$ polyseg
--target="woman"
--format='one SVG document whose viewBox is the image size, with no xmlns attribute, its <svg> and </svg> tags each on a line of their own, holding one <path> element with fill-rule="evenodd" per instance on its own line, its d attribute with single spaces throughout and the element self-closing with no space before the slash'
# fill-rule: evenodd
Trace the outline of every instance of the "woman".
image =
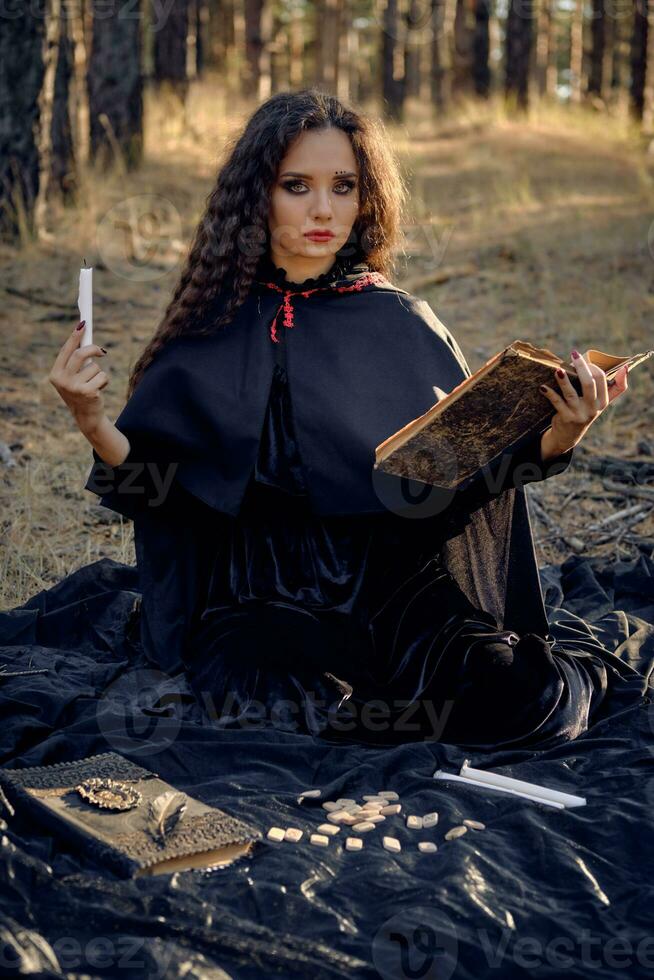
<svg viewBox="0 0 654 980">
<path fill-rule="evenodd" d="M 197 697 L 217 724 L 243 725 L 262 718 L 292 730 L 377 744 L 428 738 L 478 746 L 539 744 L 576 737 L 595 718 L 609 688 L 631 670 L 605 651 L 559 650 L 548 632 L 523 485 L 564 471 L 586 430 L 627 386 L 625 370 L 610 391 L 603 372 L 572 351 L 584 392 L 579 397 L 563 372 L 543 392 L 555 411 L 550 428 L 520 443 L 484 474 L 450 495 L 373 471 L 375 445 L 434 404 L 434 388 L 447 392 L 470 372 L 459 346 L 427 304 L 389 282 L 391 253 L 397 247 L 405 189 L 383 129 L 330 96 L 310 90 L 277 94 L 258 108 L 231 147 L 197 229 L 185 268 L 162 321 L 131 372 L 127 403 L 114 426 L 105 415 L 101 392 L 109 381 L 97 362 L 83 369 L 85 359 L 105 356 L 95 344 L 80 348 L 77 330 L 61 348 L 50 377 L 93 447 L 94 465 L 86 485 L 109 507 L 133 518 L 141 592 L 141 640 L 149 659 L 167 671 L 186 669 Z"/>
</svg>

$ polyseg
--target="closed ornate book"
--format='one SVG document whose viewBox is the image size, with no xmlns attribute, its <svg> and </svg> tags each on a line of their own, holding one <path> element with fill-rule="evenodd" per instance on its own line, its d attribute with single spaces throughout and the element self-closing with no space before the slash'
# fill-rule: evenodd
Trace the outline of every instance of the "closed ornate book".
<svg viewBox="0 0 654 980">
<path fill-rule="evenodd" d="M 508 449 L 538 431 L 543 432 L 548 428 L 555 411 L 552 404 L 538 388 L 543 382 L 557 391 L 558 387 L 553 381 L 553 370 L 560 367 L 565 370 L 577 393 L 581 394 L 581 383 L 574 367 L 545 348 L 538 348 L 527 342 L 516 340 L 490 359 L 422 415 L 408 423 L 376 447 L 374 468 L 383 472 L 420 481 L 426 484 L 452 489 L 459 486 Z M 631 368 L 654 354 L 653 349 L 628 357 L 611 355 L 592 348 L 585 355 L 586 359 L 599 366 L 610 380 L 625 362 Z"/>
<path fill-rule="evenodd" d="M 97 863 L 124 877 L 136 877 L 227 864 L 250 852 L 254 841 L 262 838 L 260 831 L 237 818 L 179 791 L 152 772 L 112 751 L 71 762 L 21 769 L 0 769 L 0 784 L 19 813 L 22 808 L 59 835 L 64 836 Z"/>
</svg>

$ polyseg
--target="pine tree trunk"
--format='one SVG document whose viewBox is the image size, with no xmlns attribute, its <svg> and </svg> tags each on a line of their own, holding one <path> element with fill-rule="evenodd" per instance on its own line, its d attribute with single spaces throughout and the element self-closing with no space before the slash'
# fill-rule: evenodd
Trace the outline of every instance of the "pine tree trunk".
<svg viewBox="0 0 654 980">
<path fill-rule="evenodd" d="M 467 93 L 472 90 L 473 82 L 474 45 L 475 33 L 475 12 L 473 6 L 476 0 L 456 0 L 456 8 L 454 22 L 454 46 L 452 64 L 452 93 Z"/>
<path fill-rule="evenodd" d="M 647 63 L 648 33 L 648 0 L 640 0 L 634 4 L 634 16 L 631 43 L 631 69 L 630 104 L 632 115 L 637 119 L 643 119 L 644 98 Z"/>
<path fill-rule="evenodd" d="M 261 43 L 259 55 L 258 74 L 258 88 L 255 96 L 260 102 L 269 98 L 273 91 L 272 68 L 272 46 L 278 31 L 281 27 L 281 22 L 274 18 L 274 9 L 271 2 L 267 2 L 262 5 L 260 24 L 260 37 Z"/>
<path fill-rule="evenodd" d="M 347 35 L 347 64 L 348 86 L 348 99 L 359 102 L 361 97 L 361 78 L 359 64 L 360 55 L 359 48 L 359 31 L 350 23 Z"/>
<path fill-rule="evenodd" d="M 269 62 L 270 92 L 277 92 L 289 87 L 288 57 L 289 43 L 287 26 L 282 20 L 279 12 L 280 8 L 276 7 L 272 16 L 272 28 L 270 41 L 264 45 L 262 53 L 262 75 L 263 73 L 263 63 L 267 58 Z M 263 81 L 259 92 L 266 88 Z M 272 5 L 269 5 L 272 14 Z"/>
<path fill-rule="evenodd" d="M 405 50 L 405 66 L 404 71 L 406 84 L 405 85 L 405 97 L 418 98 L 420 93 L 420 62 L 421 48 L 419 44 L 408 44 Z"/>
<path fill-rule="evenodd" d="M 215 67 L 224 70 L 234 46 L 234 21 L 233 0 L 207 0 L 207 51 L 205 61 L 207 66 Z"/>
<path fill-rule="evenodd" d="M 183 106 L 185 102 L 188 88 L 187 59 L 187 41 L 189 29 L 189 0 L 174 0 L 167 17 L 159 14 L 160 21 L 154 35 L 154 80 L 159 85 L 163 85 L 175 94 Z"/>
<path fill-rule="evenodd" d="M 232 24 L 233 42 L 232 46 L 228 53 L 229 56 L 225 63 L 227 70 L 224 74 L 226 89 L 233 96 L 250 98 L 249 91 L 253 83 L 247 58 L 247 46 L 246 42 L 247 32 L 245 12 L 245 4 L 240 0 L 229 0 Z M 242 57 L 245 51 L 245 59 Z"/>
<path fill-rule="evenodd" d="M 491 75 L 489 58 L 490 46 L 490 36 L 489 29 L 491 0 L 475 0 L 475 24 L 473 46 L 473 80 L 475 93 L 483 97 L 487 98 L 490 92 L 491 82 Z"/>
<path fill-rule="evenodd" d="M 558 78 L 557 60 L 558 38 L 558 25 L 556 14 L 555 0 L 540 0 L 538 28 L 539 33 L 538 37 L 539 51 L 538 59 L 539 90 L 541 95 L 545 95 L 552 99 L 556 97 Z"/>
<path fill-rule="evenodd" d="M 30 5 L 17 8 L 12 16 L 5 16 L 0 33 L 0 232 L 4 238 L 16 238 L 33 231 L 34 207 L 39 185 L 39 156 L 37 144 L 40 120 L 39 98 L 44 76 L 44 52 L 46 0 L 35 0 Z"/>
<path fill-rule="evenodd" d="M 143 82 L 141 66 L 140 17 L 119 17 L 123 5 L 117 0 L 109 5 L 105 0 L 91 0 L 94 15 L 91 52 L 88 63 L 88 77 L 90 136 L 90 160 L 102 167 L 108 167 L 118 151 L 127 170 L 137 167 L 141 163 L 143 147 Z"/>
<path fill-rule="evenodd" d="M 355 14 L 353 7 L 352 0 L 341 0 L 340 19 L 341 26 L 337 53 L 338 60 L 336 93 L 338 98 L 345 102 L 349 102 L 351 98 L 351 71 L 352 61 L 356 56 L 356 45 L 357 41 L 356 32 L 351 24 Z"/>
<path fill-rule="evenodd" d="M 295 9 L 289 26 L 290 34 L 289 56 L 290 60 L 289 70 L 291 87 L 295 89 L 302 87 L 304 82 L 304 59 L 303 54 L 304 50 L 305 28 L 304 18 L 299 10 Z"/>
<path fill-rule="evenodd" d="M 316 62 L 316 78 L 318 86 L 333 94 L 337 92 L 339 63 L 339 42 L 342 19 L 342 0 L 321 0 L 320 4 L 316 6 L 316 35 L 317 39 Z"/>
<path fill-rule="evenodd" d="M 187 0 L 187 24 L 186 47 L 186 71 L 189 81 L 197 77 L 197 11 L 196 0 Z"/>
<path fill-rule="evenodd" d="M 70 91 L 69 105 L 72 135 L 71 140 L 77 160 L 80 165 L 87 162 L 89 158 L 89 144 L 90 132 L 87 75 L 87 44 L 83 13 L 83 0 L 66 0 L 66 7 L 68 23 L 68 30 L 71 41 L 71 53 L 72 75 L 69 83 Z"/>
<path fill-rule="evenodd" d="M 254 98 L 258 94 L 260 78 L 260 65 L 261 51 L 263 46 L 261 20 L 263 5 L 263 0 L 245 0 L 244 4 L 245 24 L 245 59 L 243 89 L 245 97 Z"/>
<path fill-rule="evenodd" d="M 591 43 L 589 57 L 588 95 L 602 98 L 604 88 L 603 77 L 605 62 L 606 32 L 606 17 L 605 0 L 592 0 Z"/>
<path fill-rule="evenodd" d="M 207 64 L 208 42 L 208 23 L 209 13 L 207 0 L 194 0 L 195 55 L 195 71 L 196 77 L 200 78 L 204 73 Z"/>
<path fill-rule="evenodd" d="M 533 0 L 510 0 L 506 26 L 505 85 L 505 95 L 508 102 L 514 104 L 517 109 L 524 111 L 528 108 L 529 98 L 529 72 L 532 36 L 532 24 Z"/>
<path fill-rule="evenodd" d="M 612 103 L 613 93 L 615 49 L 617 36 L 617 24 L 616 17 L 612 15 L 608 16 L 605 15 L 603 19 L 603 32 L 604 36 L 600 96 L 607 107 Z"/>
<path fill-rule="evenodd" d="M 51 180 L 52 164 L 52 129 L 55 91 L 62 17 L 61 0 L 47 0 L 45 10 L 45 45 L 43 51 L 44 73 L 39 99 L 39 127 L 37 141 L 39 168 L 38 190 L 34 206 L 34 228 L 38 237 L 48 235 L 46 214 L 47 206 L 47 199 L 52 196 Z"/>
<path fill-rule="evenodd" d="M 408 0 L 408 5 L 405 16 L 406 30 L 405 62 L 404 71 L 406 82 L 406 96 L 416 98 L 420 96 L 421 68 L 421 55 L 423 48 L 421 41 L 421 28 L 422 0 Z"/>
<path fill-rule="evenodd" d="M 74 201 L 76 196 L 77 180 L 73 134 L 70 112 L 74 58 L 74 46 L 67 4 L 63 6 L 60 26 L 57 65 L 54 83 L 54 96 L 51 131 L 52 156 L 51 161 L 49 189 L 52 194 L 58 196 L 65 202 Z"/>
<path fill-rule="evenodd" d="M 396 121 L 402 120 L 405 87 L 403 31 L 398 6 L 398 0 L 386 0 L 383 17 L 382 50 L 381 55 L 382 77 L 382 98 L 385 112 L 389 119 Z"/>
<path fill-rule="evenodd" d="M 358 36 L 358 49 L 359 55 L 356 70 L 357 99 L 361 103 L 377 100 L 379 96 L 379 71 L 375 71 L 373 59 L 370 53 L 373 48 L 376 56 L 378 51 L 377 37 L 362 31 Z"/>
<path fill-rule="evenodd" d="M 451 96 L 450 47 L 448 9 L 448 0 L 431 0 L 431 19 L 433 34 L 431 49 L 431 100 L 438 113 L 443 114 L 449 105 Z"/>
<path fill-rule="evenodd" d="M 632 38 L 634 25 L 632 11 L 628 10 L 624 11 L 617 7 L 613 7 L 614 37 L 612 73 L 612 82 L 613 92 L 612 101 L 619 116 L 629 114 L 631 94 L 630 89 L 631 67 L 630 63 Z"/>
<path fill-rule="evenodd" d="M 583 67 L 583 22 L 584 0 L 576 0 L 571 22 L 570 55 L 570 75 L 571 101 L 578 104 L 581 100 Z"/>
</svg>

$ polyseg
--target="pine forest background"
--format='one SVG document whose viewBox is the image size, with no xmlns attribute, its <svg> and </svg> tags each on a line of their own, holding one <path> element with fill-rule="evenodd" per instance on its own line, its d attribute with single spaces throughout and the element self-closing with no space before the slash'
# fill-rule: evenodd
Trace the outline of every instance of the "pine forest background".
<svg viewBox="0 0 654 980">
<path fill-rule="evenodd" d="M 113 419 L 123 406 L 128 372 L 162 316 L 228 141 L 259 103 L 275 92 L 315 85 L 385 120 L 410 187 L 410 209 L 394 281 L 426 299 L 457 338 L 473 370 L 514 338 L 529 340 L 568 358 L 573 346 L 626 354 L 652 347 L 654 235 L 654 0 L 249 0 L 5 0 L 0 10 L 0 475 L 1 593 L 4 607 L 12 607 L 77 568 L 104 556 L 134 563 L 131 523 L 106 510 L 84 489 L 92 451 L 46 377 L 57 352 L 76 323 L 78 271 L 84 260 L 94 271 L 94 339 L 109 351 L 107 409 Z M 654 385 L 649 361 L 629 378 L 629 391 L 591 427 L 567 473 L 528 490 L 540 564 L 576 554 L 627 559 L 651 553 L 654 542 Z"/>
</svg>

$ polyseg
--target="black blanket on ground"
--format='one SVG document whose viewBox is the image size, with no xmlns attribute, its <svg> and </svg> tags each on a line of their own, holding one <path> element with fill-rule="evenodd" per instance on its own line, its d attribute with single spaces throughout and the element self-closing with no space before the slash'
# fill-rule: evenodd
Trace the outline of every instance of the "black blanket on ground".
<svg viewBox="0 0 654 980">
<path fill-rule="evenodd" d="M 325 744 L 317 737 L 252 726 L 221 730 L 201 713 L 184 678 L 156 671 L 144 661 L 132 615 L 137 592 L 137 569 L 105 559 L 80 569 L 20 608 L 0 614 L 0 662 L 7 672 L 36 668 L 46 672 L 0 679 L 0 766 L 17 767 L 62 762 L 113 749 L 195 796 L 254 823 L 265 835 L 250 856 L 226 868 L 126 881 L 95 867 L 26 818 L 4 814 L 0 868 L 1 975 L 237 978 L 374 977 L 586 977 L 650 976 L 654 962 L 651 917 L 654 861 L 649 844 L 652 832 L 654 717 L 650 696 L 600 721 L 576 740 L 545 751 L 504 750 L 481 754 L 434 742 L 411 742 L 387 748 Z M 650 677 L 654 663 L 654 562 L 644 554 L 638 561 L 610 566 L 578 556 L 540 571 L 553 635 L 582 649 L 586 635 Z M 439 824 L 427 834 L 409 830 L 398 817 L 390 818 L 404 849 L 397 855 L 382 849 L 379 831 L 367 836 L 361 853 L 309 845 L 308 834 L 325 817 L 319 801 L 296 803 L 299 791 L 320 787 L 323 800 L 393 789 L 399 793 L 405 814 L 439 811 Z M 587 797 L 587 806 L 559 811 L 524 799 L 431 778 L 438 767 L 457 773 L 465 757 L 471 764 Z M 300 844 L 267 842 L 265 834 L 271 825 L 298 827 L 306 832 Z M 447 842 L 444 831 L 467 817 L 483 821 L 487 828 Z M 429 837 L 438 843 L 437 853 L 419 853 L 415 841 Z"/>
</svg>

